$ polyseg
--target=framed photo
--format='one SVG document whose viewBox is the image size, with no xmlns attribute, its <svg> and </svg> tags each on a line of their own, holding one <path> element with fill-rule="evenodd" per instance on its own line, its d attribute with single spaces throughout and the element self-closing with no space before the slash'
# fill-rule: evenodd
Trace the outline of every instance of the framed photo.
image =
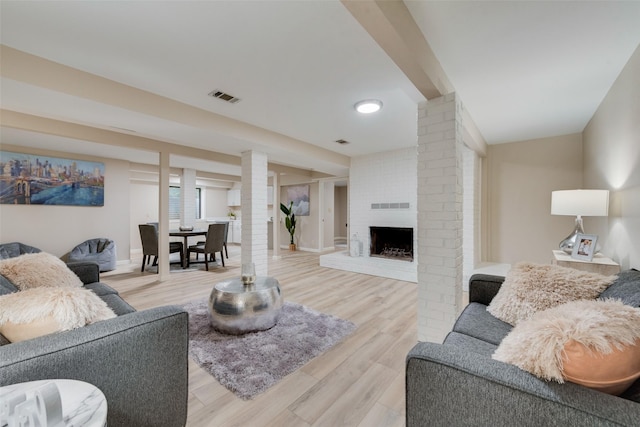
<svg viewBox="0 0 640 427">
<path fill-rule="evenodd" d="M 581 234 L 577 234 L 576 241 L 572 253 L 572 258 L 580 260 L 588 261 L 592 261 L 593 257 L 595 253 L 598 236 L 597 235 Z"/>
</svg>

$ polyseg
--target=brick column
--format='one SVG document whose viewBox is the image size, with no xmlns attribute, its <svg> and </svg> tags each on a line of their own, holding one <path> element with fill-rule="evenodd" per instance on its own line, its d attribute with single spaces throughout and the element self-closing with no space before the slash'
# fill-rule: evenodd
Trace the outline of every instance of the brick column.
<svg viewBox="0 0 640 427">
<path fill-rule="evenodd" d="M 418 114 L 418 307 L 418 339 L 422 341 L 441 342 L 452 327 L 462 305 L 462 187 L 462 142 L 461 107 L 455 93 L 452 93 L 420 104 Z"/>
<path fill-rule="evenodd" d="M 463 200 L 463 228 L 464 232 L 463 239 L 463 291 L 468 291 L 468 283 L 479 257 L 480 203 L 480 197 L 479 199 L 481 178 L 480 173 L 480 159 L 477 153 L 465 146 L 463 148 L 463 191 L 464 195 Z"/>
<path fill-rule="evenodd" d="M 268 275 L 268 241 L 267 228 L 268 224 L 267 199 L 267 154 L 253 151 L 242 152 L 241 165 L 242 174 L 241 193 L 242 222 L 241 245 L 241 264 L 254 262 L 257 275 L 264 276 Z"/>
</svg>

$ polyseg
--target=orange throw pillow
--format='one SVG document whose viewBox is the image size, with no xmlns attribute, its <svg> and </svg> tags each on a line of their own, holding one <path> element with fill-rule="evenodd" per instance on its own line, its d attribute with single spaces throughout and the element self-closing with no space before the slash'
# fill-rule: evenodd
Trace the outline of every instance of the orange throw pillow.
<svg viewBox="0 0 640 427">
<path fill-rule="evenodd" d="M 562 383 L 569 381 L 604 392 L 612 394 L 623 393 L 640 375 L 640 309 L 625 304 L 618 300 L 582 300 L 569 302 L 534 314 L 530 319 L 519 322 L 502 341 L 492 356 L 493 359 L 512 364 L 542 379 L 555 381 Z"/>
<path fill-rule="evenodd" d="M 603 353 L 570 339 L 565 345 L 562 357 L 563 369 L 563 376 L 566 380 L 613 395 L 619 395 L 632 385 L 634 381 L 640 377 L 640 340 L 635 341 L 635 345 L 628 345 L 621 348 L 614 347 L 611 353 Z"/>
<path fill-rule="evenodd" d="M 18 342 L 62 331 L 62 328 L 56 319 L 52 315 L 48 315 L 30 322 L 24 323 L 16 323 L 8 321 L 2 325 L 0 325 L 0 332 L 11 342 Z"/>
<path fill-rule="evenodd" d="M 91 290 L 83 288 L 62 288 L 42 287 L 21 291 L 0 296 L 0 333 L 11 342 L 21 341 L 52 333 L 74 329 L 99 321 L 117 317 L 112 309 Z"/>
</svg>

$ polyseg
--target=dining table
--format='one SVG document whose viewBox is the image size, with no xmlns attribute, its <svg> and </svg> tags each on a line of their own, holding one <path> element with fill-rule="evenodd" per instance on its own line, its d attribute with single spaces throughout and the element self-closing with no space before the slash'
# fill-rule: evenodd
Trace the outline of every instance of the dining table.
<svg viewBox="0 0 640 427">
<path fill-rule="evenodd" d="M 186 269 L 187 263 L 188 250 L 187 252 L 188 245 L 188 238 L 194 236 L 207 236 L 207 229 L 202 229 L 182 230 L 178 229 L 176 230 L 170 230 L 169 235 L 173 237 L 183 237 L 184 241 L 183 247 L 184 255 L 182 262 L 182 267 Z"/>
</svg>

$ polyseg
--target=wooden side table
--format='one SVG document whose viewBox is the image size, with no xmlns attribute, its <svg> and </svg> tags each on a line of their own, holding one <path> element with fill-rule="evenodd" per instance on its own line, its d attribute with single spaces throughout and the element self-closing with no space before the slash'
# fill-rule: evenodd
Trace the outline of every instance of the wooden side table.
<svg viewBox="0 0 640 427">
<path fill-rule="evenodd" d="M 553 250 L 553 255 L 552 264 L 575 269 L 597 273 L 605 275 L 614 275 L 620 273 L 620 265 L 609 258 L 599 253 L 595 254 L 592 261 L 578 260 L 571 257 L 571 255 L 567 254 L 563 251 L 559 250 Z"/>
</svg>

